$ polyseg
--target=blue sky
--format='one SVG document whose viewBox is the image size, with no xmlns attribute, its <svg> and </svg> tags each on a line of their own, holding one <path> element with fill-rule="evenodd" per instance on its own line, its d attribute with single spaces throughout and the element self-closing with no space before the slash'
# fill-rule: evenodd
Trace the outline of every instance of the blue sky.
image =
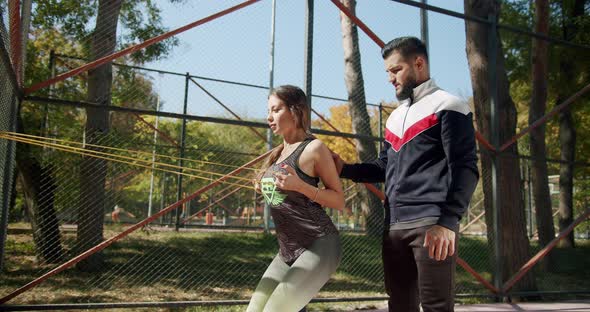
<svg viewBox="0 0 590 312">
<path fill-rule="evenodd" d="M 180 43 L 167 58 L 145 65 L 148 67 L 252 84 L 269 86 L 270 42 L 272 0 L 264 0 L 250 6 L 188 31 L 178 36 Z M 471 86 L 465 51 L 465 33 L 463 20 L 435 13 L 429 11 L 429 23 L 431 74 L 440 86 L 453 93 L 466 98 L 471 95 Z M 313 69 L 313 94 L 342 98 L 347 98 L 343 73 L 344 67 L 342 41 L 338 9 L 330 0 L 315 1 Z M 302 86 L 304 70 L 305 1 L 277 0 L 276 23 L 274 85 L 291 84 Z M 357 0 L 357 14 L 385 43 L 395 37 L 409 35 L 420 36 L 419 9 L 387 0 Z M 394 90 L 387 80 L 378 46 L 359 29 L 362 65 L 367 103 L 395 100 Z M 265 116 L 267 91 L 207 81 L 198 80 L 202 85 L 243 118 L 261 118 Z M 161 2 L 164 26 L 174 29 L 240 3 L 241 1 L 220 0 L 216 1 L 188 1 L 184 4 L 174 6 L 166 1 Z M 181 112 L 184 98 L 184 78 L 154 75 L 154 81 L 164 103 L 164 111 Z M 190 85 L 188 114 L 231 117 L 223 109 L 195 86 Z M 449 1 L 428 1 L 433 5 L 463 13 L 463 1 L 453 0 Z M 329 107 L 342 102 L 313 98 L 311 106 L 325 114 Z"/>
</svg>

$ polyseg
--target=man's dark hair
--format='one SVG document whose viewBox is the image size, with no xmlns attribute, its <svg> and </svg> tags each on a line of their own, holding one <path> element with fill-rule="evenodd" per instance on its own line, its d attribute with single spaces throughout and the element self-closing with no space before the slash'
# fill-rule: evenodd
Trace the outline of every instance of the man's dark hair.
<svg viewBox="0 0 590 312">
<path fill-rule="evenodd" d="M 405 59 L 410 57 L 414 57 L 420 55 L 424 57 L 427 62 L 428 60 L 428 55 L 426 47 L 424 43 L 419 39 L 415 37 L 407 36 L 409 37 L 401 37 L 393 39 L 384 46 L 381 51 L 383 59 L 385 59 L 391 55 L 395 51 L 399 53 Z"/>
</svg>

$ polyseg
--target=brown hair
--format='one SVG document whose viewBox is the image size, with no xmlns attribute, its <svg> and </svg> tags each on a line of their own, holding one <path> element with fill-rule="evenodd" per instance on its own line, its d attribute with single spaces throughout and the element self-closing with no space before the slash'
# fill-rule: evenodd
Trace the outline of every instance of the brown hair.
<svg viewBox="0 0 590 312">
<path fill-rule="evenodd" d="M 269 96 L 275 96 L 285 104 L 293 116 L 297 127 L 304 129 L 309 136 L 312 136 L 310 131 L 311 127 L 310 114 L 311 110 L 308 104 L 307 97 L 304 91 L 298 87 L 291 85 L 282 85 L 275 88 L 270 92 Z M 274 148 L 265 161 L 261 168 L 261 172 L 257 176 L 256 183 L 260 180 L 265 171 L 279 158 L 284 147 L 282 143 Z M 258 191 L 258 183 L 255 184 Z"/>
</svg>

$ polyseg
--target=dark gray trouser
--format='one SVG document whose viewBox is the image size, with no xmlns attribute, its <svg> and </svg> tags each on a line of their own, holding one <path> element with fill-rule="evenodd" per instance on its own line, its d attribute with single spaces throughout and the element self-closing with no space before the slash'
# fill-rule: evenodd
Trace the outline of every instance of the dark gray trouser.
<svg viewBox="0 0 590 312">
<path fill-rule="evenodd" d="M 263 275 L 250 301 L 247 311 L 251 312 L 266 311 L 264 312 L 289 311 L 297 312 L 302 309 L 318 292 L 336 270 L 341 260 L 341 248 L 339 235 L 331 234 L 317 239 L 308 250 L 302 253 L 294 263 L 290 266 L 283 262 L 278 255 L 274 259 Z"/>
<path fill-rule="evenodd" d="M 448 257 L 443 261 L 437 261 L 429 258 L 427 248 L 423 247 L 425 232 L 432 226 L 426 226 L 418 228 L 403 230 L 389 230 L 384 233 L 382 252 L 386 289 L 389 296 L 389 311 L 404 312 L 419 312 L 421 305 L 424 312 L 444 311 L 445 312 L 454 311 L 455 280 L 454 282 L 457 249 L 453 257 Z M 455 239 L 458 240 L 458 234 Z"/>
</svg>

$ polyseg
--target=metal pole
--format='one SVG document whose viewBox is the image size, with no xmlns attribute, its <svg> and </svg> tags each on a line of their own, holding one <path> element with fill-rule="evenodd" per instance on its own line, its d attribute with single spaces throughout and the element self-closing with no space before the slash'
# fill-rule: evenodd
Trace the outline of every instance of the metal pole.
<svg viewBox="0 0 590 312">
<path fill-rule="evenodd" d="M 49 103 L 44 103 L 44 109 L 41 130 L 43 134 L 46 138 L 50 137 L 49 111 Z M 54 50 L 50 51 L 49 65 L 48 63 L 50 74 L 50 78 L 54 77 L 56 73 L 56 65 L 55 67 L 56 59 L 56 55 Z M 55 85 L 51 85 L 49 88 L 49 97 L 52 98 L 54 97 L 54 93 Z M 48 146 L 43 146 L 42 153 L 43 157 L 45 157 L 49 150 Z M 53 134 L 57 135 L 57 131 Z"/>
<path fill-rule="evenodd" d="M 3 267 L 4 263 L 5 245 L 7 237 L 8 217 L 10 203 L 11 204 L 14 179 L 16 158 L 16 142 L 11 140 L 6 140 L 6 148 L 3 161 L 2 187 L 0 195 L 1 202 L 0 203 L 0 271 Z M 19 87 L 19 83 L 16 76 L 13 76 L 14 72 L 10 70 L 10 60 L 6 50 L 2 48 L 0 51 L 0 63 L 5 70 L 7 83 L 3 89 L 9 91 L 11 101 L 8 115 L 8 127 L 4 129 L 7 131 L 16 132 L 17 124 L 17 115 L 20 109 Z M 0 35 L 6 35 L 3 19 L 0 15 Z M 8 36 L 3 37 L 8 39 Z"/>
<path fill-rule="evenodd" d="M 3 196 L 0 196 L 2 198 L 0 220 L 0 270 L 3 268 L 4 262 L 3 262 L 5 250 L 5 244 L 7 236 L 8 218 L 8 212 L 12 196 L 13 185 L 12 184 L 15 180 L 12 175 L 15 174 L 14 165 L 16 161 L 16 149 L 15 142 L 7 139 L 6 146 L 6 151 L 4 164 L 3 183 L 2 192 Z M 10 109 L 10 118 L 8 130 L 14 132 L 16 131 L 16 119 L 19 101 L 15 92 L 12 96 L 13 100 Z"/>
<path fill-rule="evenodd" d="M 19 77 L 21 78 L 21 84 L 25 81 L 24 73 L 24 69 L 26 62 L 26 49 L 29 36 L 28 35 L 30 30 L 31 18 L 32 4 L 32 0 L 23 0 L 21 7 L 21 36 L 20 34 L 21 40 L 21 49 L 20 53 L 21 65 L 19 69 L 20 73 Z"/>
<path fill-rule="evenodd" d="M 383 141 L 383 124 L 382 120 L 383 116 L 383 108 L 382 103 L 379 103 L 379 115 L 378 113 L 379 118 L 378 122 L 379 136 L 380 141 L 378 145 L 379 149 L 379 153 L 381 153 L 382 149 Z"/>
<path fill-rule="evenodd" d="M 489 62 L 488 67 L 491 116 L 491 142 L 497 152 L 500 146 L 499 125 L 499 115 L 497 89 L 497 76 L 496 69 L 498 45 L 497 38 L 497 33 L 496 16 L 493 14 L 489 14 L 488 17 L 490 24 L 488 32 L 488 48 Z M 503 285 L 502 252 L 500 241 L 502 241 L 501 228 L 501 206 L 499 194 L 499 162 L 497 153 L 491 154 L 492 160 L 492 198 L 494 225 L 494 233 L 495 267 L 496 273 L 494 276 L 494 284 L 496 288 L 501 290 Z M 500 294 L 499 300 L 502 299 L 503 294 Z"/>
<path fill-rule="evenodd" d="M 188 95 L 189 82 L 190 78 L 190 75 L 187 71 L 185 81 L 185 87 L 184 102 L 182 123 L 181 134 L 181 143 L 179 156 L 180 158 L 178 162 L 179 168 L 180 166 L 179 173 L 177 179 L 177 201 L 180 201 L 182 196 L 182 186 L 183 174 L 182 176 L 183 168 L 183 160 L 185 153 L 186 122 L 185 116 L 187 115 Z M 176 212 L 175 230 L 178 231 L 180 224 L 180 216 L 182 211 L 182 207 L 179 207 L 175 210 Z"/>
<path fill-rule="evenodd" d="M 528 201 L 528 205 L 529 229 L 529 238 L 533 238 L 534 230 L 535 228 L 533 214 L 533 183 L 531 180 L 532 177 L 531 172 L 531 166 L 530 168 L 529 163 L 527 160 L 526 164 L 527 172 L 527 182 L 528 196 L 529 200 Z"/>
<path fill-rule="evenodd" d="M 270 64 L 269 68 L 270 72 L 269 87 L 269 92 L 271 92 L 274 87 L 274 75 L 275 45 L 275 27 L 276 21 L 275 23 L 276 17 L 276 0 L 272 1 L 271 25 L 271 34 L 270 57 Z"/>
<path fill-rule="evenodd" d="M 426 46 L 427 51 L 430 53 L 429 45 L 428 26 L 428 10 L 421 6 L 420 11 L 421 35 L 421 39 L 424 43 Z M 427 0 L 421 0 L 422 4 L 426 5 L 427 4 Z"/>
<path fill-rule="evenodd" d="M 256 222 L 257 216 L 257 193 L 255 189 L 253 192 L 253 205 L 254 209 L 252 219 L 254 224 Z M 250 223 L 250 213 L 248 212 L 246 213 L 247 219 L 246 223 L 249 227 Z"/>
<path fill-rule="evenodd" d="M 275 36 L 276 4 L 276 0 L 272 0 L 271 25 L 271 43 L 270 48 L 269 81 L 269 93 L 273 91 L 274 85 L 274 60 L 275 56 L 274 52 L 275 42 Z M 269 204 L 265 202 L 263 214 L 264 222 L 264 229 L 265 233 L 269 233 L 270 229 L 270 208 Z M 273 135 L 271 130 L 267 128 L 267 150 L 271 150 L 273 148 L 272 139 Z M 254 205 L 254 209 L 256 212 L 256 202 Z"/>
<path fill-rule="evenodd" d="M 42 131 L 44 131 L 44 136 L 47 137 L 49 136 L 49 123 L 48 118 L 49 118 L 48 114 L 49 110 L 49 103 L 45 103 L 44 106 L 44 115 L 42 123 Z M 54 50 L 50 50 L 49 64 L 50 78 L 53 78 L 55 75 L 55 70 L 56 72 L 55 65 L 56 56 Z M 50 85 L 52 86 L 49 86 L 49 97 L 53 99 L 54 93 L 54 85 Z"/>
<path fill-rule="evenodd" d="M 313 49 L 313 30 L 314 0 L 306 0 L 306 10 L 305 35 L 304 62 L 304 82 L 305 92 L 308 97 L 308 104 L 310 108 L 310 113 L 309 117 L 311 121 L 312 93 L 312 71 Z"/>
<path fill-rule="evenodd" d="M 167 176 L 167 172 L 163 173 L 161 189 L 160 207 L 160 211 L 163 210 L 166 206 L 166 199 L 167 193 L 166 195 L 167 181 L 168 177 Z M 159 217 L 160 225 L 166 223 L 166 215 Z"/>
<path fill-rule="evenodd" d="M 153 110 L 141 109 L 117 106 L 105 106 L 90 102 L 80 101 L 74 101 L 62 99 L 50 99 L 45 97 L 27 96 L 23 98 L 28 102 L 37 102 L 41 103 L 48 102 L 54 105 L 61 105 L 84 108 L 89 107 L 95 108 L 101 110 L 134 113 L 145 115 L 157 115 L 162 117 L 182 119 L 183 117 L 188 120 L 225 124 L 234 125 L 253 127 L 268 129 L 268 124 L 265 122 L 261 122 L 210 117 L 191 115 L 184 116 L 179 113 L 161 112 L 157 113 Z M 359 134 L 345 133 L 331 131 L 315 128 L 312 132 L 317 134 L 348 138 L 361 139 L 373 141 L 379 141 L 379 137 Z"/>
<path fill-rule="evenodd" d="M 21 6 L 20 0 L 14 0 L 8 2 L 8 11 L 10 35 L 9 39 L 10 47 L 10 52 L 12 64 L 13 71 L 16 77 L 18 86 L 22 86 L 22 77 L 20 76 L 21 72 L 21 48 L 22 50 L 21 41 L 21 16 L 20 12 Z"/>
<path fill-rule="evenodd" d="M 150 186 L 148 206 L 148 217 L 152 215 L 153 196 L 154 184 L 154 173 L 155 169 L 156 151 L 157 146 L 158 128 L 159 118 L 160 117 L 156 116 L 155 125 L 154 136 L 153 143 L 154 141 L 154 146 L 152 156 L 152 169 L 150 179 Z M 156 105 L 157 104 L 156 110 L 158 113 L 160 106 L 160 98 L 158 94 L 157 101 Z"/>
<path fill-rule="evenodd" d="M 270 229 L 270 208 L 269 204 L 265 201 L 264 209 L 263 213 L 264 223 L 264 229 L 265 233 L 269 233 Z M 272 131 L 269 129 L 267 132 L 267 149 L 270 150 L 273 148 L 272 143 Z"/>
</svg>

